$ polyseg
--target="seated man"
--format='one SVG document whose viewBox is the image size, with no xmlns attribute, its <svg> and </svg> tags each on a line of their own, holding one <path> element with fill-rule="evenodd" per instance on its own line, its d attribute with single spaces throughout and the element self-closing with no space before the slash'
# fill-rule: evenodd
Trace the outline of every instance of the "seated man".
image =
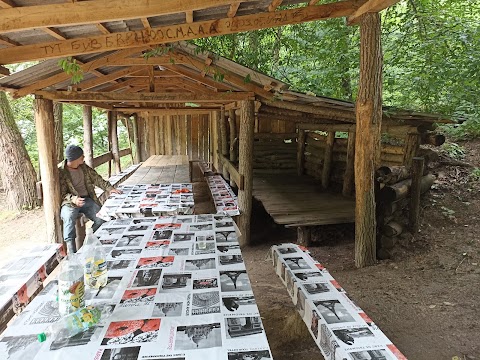
<svg viewBox="0 0 480 360">
<path fill-rule="evenodd" d="M 59 171 L 60 185 L 62 201 L 61 214 L 60 214 L 63 221 L 63 236 L 69 253 L 76 252 L 75 238 L 76 236 L 75 225 L 79 213 L 83 213 L 88 218 L 94 222 L 92 228 L 94 232 L 99 228 L 104 221 L 96 216 L 101 207 L 100 202 L 95 193 L 95 186 L 111 193 L 122 193 L 121 191 L 113 188 L 110 183 L 106 181 L 93 169 L 85 164 L 83 150 L 79 146 L 73 145 L 69 145 L 65 151 L 66 159 L 58 165 Z"/>
</svg>

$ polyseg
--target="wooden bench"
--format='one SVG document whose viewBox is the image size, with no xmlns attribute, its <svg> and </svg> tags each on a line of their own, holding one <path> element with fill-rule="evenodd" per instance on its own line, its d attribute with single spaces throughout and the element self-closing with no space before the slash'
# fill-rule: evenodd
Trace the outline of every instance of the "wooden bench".
<svg viewBox="0 0 480 360">
<path fill-rule="evenodd" d="M 195 163 L 202 174 L 202 176 L 203 176 L 200 181 L 203 181 L 205 176 L 209 174 L 215 174 L 215 173 L 212 168 L 213 163 L 209 162 L 205 162 L 204 160 L 198 159 L 192 159 L 194 160 L 189 160 L 189 174 L 190 182 L 196 182 L 197 179 L 194 174 L 195 171 L 194 166 Z"/>
</svg>

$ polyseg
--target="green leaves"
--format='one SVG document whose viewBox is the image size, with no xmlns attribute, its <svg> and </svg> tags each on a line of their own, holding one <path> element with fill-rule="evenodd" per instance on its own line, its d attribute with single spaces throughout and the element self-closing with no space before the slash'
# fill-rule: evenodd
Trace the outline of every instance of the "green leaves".
<svg viewBox="0 0 480 360">
<path fill-rule="evenodd" d="M 64 59 L 60 59 L 57 64 L 69 75 L 71 75 L 71 82 L 72 84 L 76 84 L 80 83 L 83 79 L 83 71 L 80 66 L 77 62 L 77 60 L 72 58 L 73 57 L 68 57 Z"/>
</svg>

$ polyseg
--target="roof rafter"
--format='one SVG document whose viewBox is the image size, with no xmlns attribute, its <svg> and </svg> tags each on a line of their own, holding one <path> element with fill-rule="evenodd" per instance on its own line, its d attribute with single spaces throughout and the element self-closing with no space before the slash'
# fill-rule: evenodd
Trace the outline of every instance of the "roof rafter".
<svg viewBox="0 0 480 360">
<path fill-rule="evenodd" d="M 226 17 L 231 18 L 235 17 L 236 14 L 240 5 L 240 3 L 238 0 L 237 2 L 233 2 L 230 6 L 229 10 Z"/>
<path fill-rule="evenodd" d="M 370 0 L 364 4 L 354 13 L 348 17 L 348 24 L 351 25 L 359 23 L 361 15 L 371 12 L 378 12 L 399 2 L 401 0 Z"/>
<path fill-rule="evenodd" d="M 96 71 L 97 68 L 107 65 L 112 61 L 121 58 L 128 56 L 148 48 L 146 46 L 134 49 L 129 49 L 118 51 L 112 54 L 99 59 L 94 60 L 90 62 L 80 65 L 81 70 L 84 72 L 91 72 Z M 35 83 L 17 90 L 14 94 L 14 97 L 21 97 L 34 92 L 37 90 L 62 82 L 69 79 L 70 75 L 62 71 L 57 74 L 36 82 Z"/>
<path fill-rule="evenodd" d="M 306 22 L 315 20 L 347 16 L 353 14 L 363 2 L 362 0 L 345 0 L 345 1 L 285 10 L 268 13 L 263 13 L 208 21 L 159 27 L 152 29 L 146 29 L 85 38 L 80 38 L 63 41 L 26 45 L 13 48 L 0 49 L 0 59 L 3 64 L 26 61 L 61 57 L 115 50 L 116 49 L 135 47 L 147 45 L 171 43 L 177 41 L 236 33 L 240 32 Z M 95 3 L 104 1 L 85 1 Z"/>
<path fill-rule="evenodd" d="M 172 64 L 173 65 L 163 65 L 164 68 L 177 73 L 193 80 L 197 82 L 218 90 L 231 90 L 231 87 L 228 87 L 227 85 L 206 77 L 203 77 L 198 73 L 189 69 Z"/>
<path fill-rule="evenodd" d="M 269 12 L 272 12 L 276 10 L 278 6 L 280 6 L 282 4 L 283 0 L 272 0 L 272 1 L 269 6 L 268 9 Z"/>
<path fill-rule="evenodd" d="M 133 1 L 125 0 L 98 0 L 94 1 L 87 1 L 59 4 L 40 5 L 20 7 L 4 8 L 0 14 L 0 32 L 7 32 L 46 27 L 46 24 L 51 27 L 86 24 L 143 18 L 209 8 L 224 5 L 230 5 L 232 0 L 185 0 L 181 1 L 175 0 L 164 0 L 160 1 L 140 0 Z"/>
<path fill-rule="evenodd" d="M 140 71 L 144 68 L 139 66 L 129 67 L 130 68 L 120 70 L 100 77 L 84 81 L 78 84 L 78 87 L 83 90 L 90 89 L 105 83 L 113 81 L 122 77 L 128 74 Z"/>
</svg>

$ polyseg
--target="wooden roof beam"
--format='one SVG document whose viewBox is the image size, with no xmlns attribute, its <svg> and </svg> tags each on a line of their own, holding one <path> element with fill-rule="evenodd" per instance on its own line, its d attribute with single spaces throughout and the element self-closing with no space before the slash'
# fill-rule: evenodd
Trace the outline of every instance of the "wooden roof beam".
<svg viewBox="0 0 480 360">
<path fill-rule="evenodd" d="M 151 26 L 149 22 L 148 18 L 144 17 L 146 18 L 141 18 L 142 23 L 144 27 L 144 28 L 148 29 L 152 27 Z"/>
<path fill-rule="evenodd" d="M 270 4 L 268 8 L 269 13 L 270 12 L 274 12 L 277 8 L 279 6 L 282 4 L 283 0 L 273 0 Z"/>
<path fill-rule="evenodd" d="M 10 70 L 7 68 L 3 66 L 0 66 L 0 75 L 2 75 L 6 76 L 10 75 Z"/>
<path fill-rule="evenodd" d="M 94 71 L 98 68 L 104 66 L 109 65 L 109 63 L 120 58 L 126 57 L 148 48 L 144 46 L 136 49 L 129 49 L 118 51 L 105 57 L 80 65 L 81 70 L 84 72 L 90 72 Z M 57 74 L 49 77 L 45 79 L 37 81 L 35 83 L 17 90 L 14 95 L 15 98 L 24 96 L 28 94 L 32 93 L 40 89 L 68 80 L 72 76 L 62 71 Z"/>
<path fill-rule="evenodd" d="M 0 44 L 1 44 L 9 46 L 21 46 L 21 44 L 17 42 L 6 37 L 0 35 Z"/>
<path fill-rule="evenodd" d="M 51 27 L 48 27 L 41 29 L 46 33 L 57 39 L 62 40 L 67 40 L 67 37 L 63 34 L 57 29 Z"/>
<path fill-rule="evenodd" d="M 233 2 L 230 6 L 229 11 L 228 9 L 227 16 L 228 18 L 232 18 L 235 17 L 236 14 L 240 5 L 240 3 L 238 0 L 237 2 Z"/>
<path fill-rule="evenodd" d="M 132 78 L 127 80 L 126 80 L 110 86 L 106 88 L 102 88 L 102 90 L 100 91 L 107 92 L 112 92 L 123 89 L 124 88 L 129 87 L 134 83 L 140 79 L 138 78 Z"/>
<path fill-rule="evenodd" d="M 163 65 L 164 68 L 179 74 L 195 81 L 198 83 L 203 84 L 212 88 L 216 91 L 219 90 L 231 90 L 232 88 L 227 86 L 226 84 L 220 83 L 213 80 L 207 77 L 202 77 L 201 74 L 183 67 L 175 65 Z"/>
<path fill-rule="evenodd" d="M 198 108 L 194 107 L 188 108 L 181 108 L 167 109 L 163 108 L 143 107 L 136 108 L 134 107 L 123 108 L 121 107 L 116 107 L 117 111 L 122 111 L 128 113 L 143 111 L 147 111 L 152 113 L 156 113 L 160 115 L 178 115 L 201 114 L 207 114 L 216 109 L 215 107 L 205 108 Z"/>
<path fill-rule="evenodd" d="M 77 25 L 127 20 L 179 13 L 210 8 L 231 4 L 231 0 L 185 0 L 181 1 L 175 0 L 164 0 L 160 1 L 140 0 L 133 1 L 119 0 L 98 0 L 94 1 L 85 1 L 70 3 L 28 6 L 3 9 L 0 14 L 0 32 L 9 32 L 25 30 L 50 26 L 56 27 L 61 26 Z"/>
<path fill-rule="evenodd" d="M 169 43 L 181 40 L 188 40 L 254 30 L 291 24 L 296 24 L 323 19 L 348 16 L 354 13 L 364 1 L 360 0 L 346 0 L 344 1 L 305 7 L 258 14 L 235 17 L 234 21 L 230 18 L 199 22 L 191 24 L 180 24 L 120 33 L 61 41 L 27 45 L 20 46 L 13 48 L 0 49 L 0 62 L 3 64 L 62 57 L 116 50 L 117 49 Z M 94 3 L 92 4 L 103 3 L 103 0 L 78 2 L 74 4 Z M 13 9 L 6 9 L 0 12 L 0 19 L 3 12 L 22 8 Z M 182 1 L 177 4 L 189 3 L 189 1 Z M 169 2 L 172 0 L 165 0 L 160 3 Z M 219 3 L 224 0 L 214 0 Z M 128 2 L 134 4 L 138 2 Z M 212 1 L 208 0 L 201 3 Z"/>
<path fill-rule="evenodd" d="M 360 21 L 360 17 L 364 14 L 374 12 L 378 12 L 399 2 L 401 0 L 370 0 L 365 3 L 356 11 L 348 17 L 347 22 L 350 25 L 358 24 Z"/>
<path fill-rule="evenodd" d="M 122 77 L 128 74 L 140 71 L 144 68 L 136 66 L 138 67 L 131 67 L 124 69 L 96 78 L 84 81 L 76 85 L 83 91 L 88 89 L 93 88 L 102 84 L 113 81 Z"/>
<path fill-rule="evenodd" d="M 186 19 L 185 22 L 190 24 L 194 22 L 193 11 L 186 11 L 185 14 Z"/>
<path fill-rule="evenodd" d="M 80 101 L 115 102 L 143 102 L 164 103 L 187 102 L 196 102 L 200 103 L 207 102 L 212 102 L 221 103 L 234 101 L 249 100 L 254 99 L 254 93 L 250 92 L 228 92 L 209 94 L 177 94 L 167 95 L 149 92 L 133 94 L 127 94 L 120 92 L 116 93 L 108 92 L 90 92 L 82 91 L 78 92 L 64 91 L 37 91 L 35 94 L 44 98 L 57 101 L 71 101 L 75 102 Z"/>
<path fill-rule="evenodd" d="M 0 0 L 0 8 L 4 9 L 9 8 L 16 7 L 17 5 L 11 0 Z"/>
<path fill-rule="evenodd" d="M 107 29 L 106 26 L 101 23 L 98 23 L 94 25 L 97 27 L 97 28 L 101 33 L 106 35 L 111 34 L 110 30 Z"/>
</svg>

